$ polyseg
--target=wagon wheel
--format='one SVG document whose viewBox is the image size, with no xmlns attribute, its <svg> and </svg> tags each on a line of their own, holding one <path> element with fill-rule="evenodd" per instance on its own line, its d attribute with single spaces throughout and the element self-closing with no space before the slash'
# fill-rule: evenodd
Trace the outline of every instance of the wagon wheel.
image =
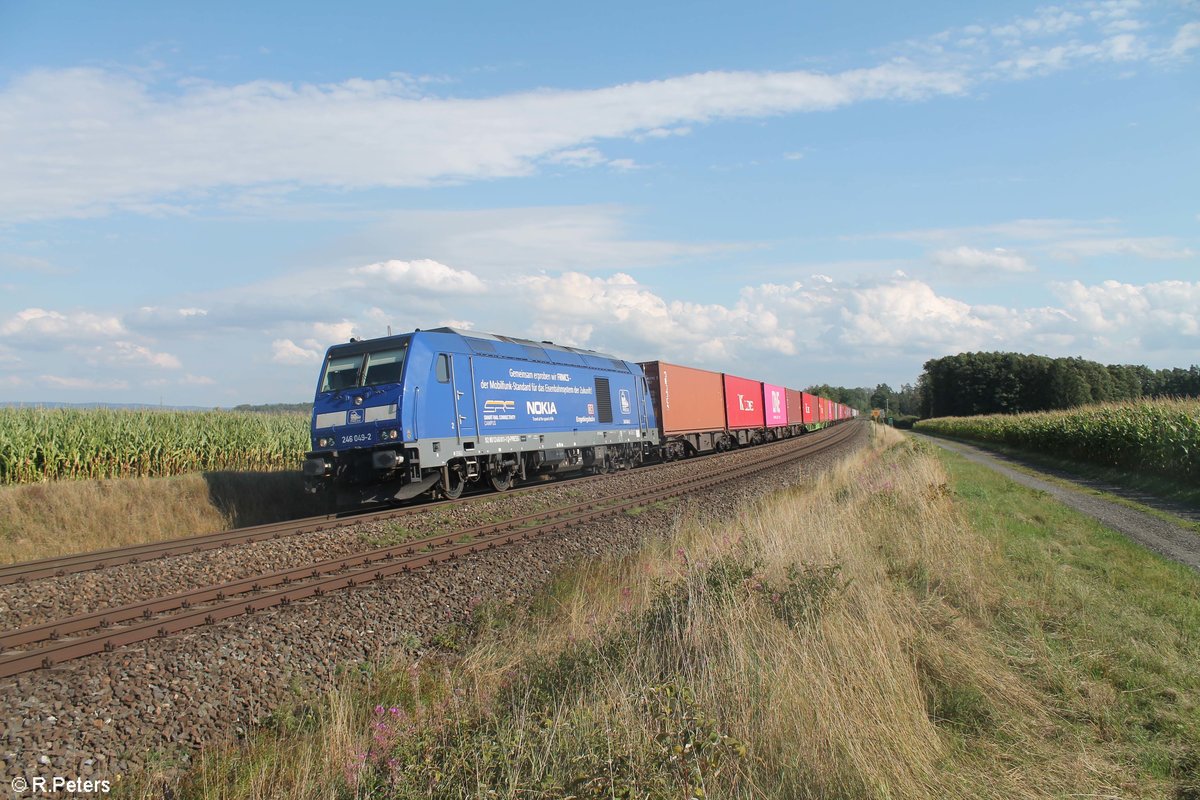
<svg viewBox="0 0 1200 800">
<path fill-rule="evenodd" d="M 465 480 L 462 473 L 461 468 L 456 465 L 451 465 L 444 470 L 442 478 L 439 484 L 440 490 L 444 497 L 451 500 L 458 499 L 462 495 L 465 484 Z"/>
<path fill-rule="evenodd" d="M 514 481 L 514 471 L 503 464 L 503 458 L 501 457 L 489 465 L 488 471 L 490 482 L 494 490 L 498 492 L 504 492 L 512 488 Z"/>
</svg>

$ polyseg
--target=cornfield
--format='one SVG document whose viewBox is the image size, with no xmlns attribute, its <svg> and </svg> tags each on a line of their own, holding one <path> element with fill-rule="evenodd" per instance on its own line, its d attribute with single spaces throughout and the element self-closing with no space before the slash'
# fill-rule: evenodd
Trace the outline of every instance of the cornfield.
<svg viewBox="0 0 1200 800">
<path fill-rule="evenodd" d="M 985 442 L 991 442 L 1096 464 L 1152 472 L 1180 480 L 1200 480 L 1200 400 L 1191 399 L 1137 401 L 1086 406 L 1067 410 L 1026 414 L 936 418 L 919 422 L 915 427 L 919 431 Z"/>
<path fill-rule="evenodd" d="M 0 408 L 0 485 L 37 482 L 60 479 L 87 479 L 175 475 L 189 472 L 219 470 L 264 471 L 297 468 L 310 443 L 308 416 L 296 414 L 272 415 L 216 411 L 209 412 L 54 408 Z"/>
</svg>

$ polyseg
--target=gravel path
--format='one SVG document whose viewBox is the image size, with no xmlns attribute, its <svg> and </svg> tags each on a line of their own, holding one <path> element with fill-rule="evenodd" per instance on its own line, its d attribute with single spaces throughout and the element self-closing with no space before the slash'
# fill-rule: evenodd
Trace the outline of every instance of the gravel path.
<svg viewBox="0 0 1200 800">
<path fill-rule="evenodd" d="M 784 468 L 726 485 L 701 497 L 647 509 L 636 516 L 621 514 L 558 534 L 424 568 L 386 580 L 136 646 L 0 681 L 0 756 L 7 776 L 109 777 L 134 770 L 185 763 L 196 747 L 245 735 L 283 702 L 315 696 L 337 682 L 338 672 L 357 663 L 418 656 L 438 632 L 469 618 L 471 608 L 482 599 L 521 602 L 533 595 L 556 570 L 573 561 L 631 551 L 648 535 L 666 535 L 688 509 L 719 519 L 730 517 L 750 500 L 824 470 L 867 441 L 865 424 L 854 437 L 839 447 Z M 710 459 L 680 462 L 680 468 L 711 469 Z M 639 479 L 636 472 L 616 477 Z"/>
<path fill-rule="evenodd" d="M 1043 491 L 1070 507 L 1125 535 L 1156 553 L 1200 571 L 1200 536 L 1193 531 L 1155 516 L 1074 488 L 1067 488 L 1058 483 L 1040 479 L 1005 465 L 1001 460 L 1038 470 L 1042 468 L 1013 457 L 996 454 L 972 445 L 914 433 L 918 438 L 959 454 L 971 461 L 991 468 L 1023 486 Z M 1058 472 L 1056 478 L 1084 483 Z"/>
</svg>

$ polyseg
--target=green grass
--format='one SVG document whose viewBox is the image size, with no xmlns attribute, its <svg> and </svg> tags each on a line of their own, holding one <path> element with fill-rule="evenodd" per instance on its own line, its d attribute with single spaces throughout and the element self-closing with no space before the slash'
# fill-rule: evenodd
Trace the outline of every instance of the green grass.
<svg viewBox="0 0 1200 800">
<path fill-rule="evenodd" d="M 1144 495 L 1148 501 L 1155 499 L 1200 510 L 1200 487 L 1159 475 L 1091 464 L 989 442 L 981 443 L 967 439 L 939 434 L 937 438 L 979 446 L 991 451 L 1026 461 L 1035 466 L 1062 472 L 1085 481 L 1095 481 Z M 1076 489 L 1137 510 L 1200 533 L 1200 523 L 1173 513 L 1159 504 L 1149 504 L 1115 493 L 1050 474 L 1019 463 L 1005 462 L 1007 466 L 1035 477 L 1068 488 Z"/>
<path fill-rule="evenodd" d="M 382 531 L 364 532 L 359 534 L 360 539 L 364 544 L 376 548 L 395 546 L 416 539 L 423 538 L 428 535 L 422 531 L 411 529 L 400 523 L 389 523 Z"/>
<path fill-rule="evenodd" d="M 956 455 L 940 451 L 938 455 L 950 475 L 952 488 L 973 526 L 1001 549 L 1005 571 L 1001 582 L 1007 592 L 995 618 L 996 634 L 1008 643 L 1010 656 L 1035 684 L 1062 701 L 1062 719 L 1082 737 L 1095 733 L 1115 744 L 1124 756 L 1156 778 L 1179 782 L 1178 798 L 1200 798 L 1200 575 L 1185 566 L 1164 559 L 1035 490 L 1028 489 Z"/>
</svg>

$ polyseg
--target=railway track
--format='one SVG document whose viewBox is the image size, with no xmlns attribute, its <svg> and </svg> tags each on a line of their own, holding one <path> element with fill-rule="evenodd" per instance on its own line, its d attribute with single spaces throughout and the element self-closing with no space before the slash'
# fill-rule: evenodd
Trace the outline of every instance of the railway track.
<svg viewBox="0 0 1200 800">
<path fill-rule="evenodd" d="M 835 446 L 852 436 L 853 426 L 843 426 L 824 436 L 792 440 L 792 446 L 765 447 L 759 458 L 721 474 L 681 478 L 492 524 L 479 525 L 269 574 L 214 585 L 0 633 L 0 678 L 46 667 L 204 625 L 379 580 L 417 568 L 543 535 L 658 501 L 711 488 L 815 454 Z M 345 518 L 345 524 L 356 524 L 367 519 L 389 518 L 419 511 L 428 505 Z M 131 557 L 113 563 L 110 551 L 98 554 L 105 566 L 139 560 L 136 548 L 119 548 Z M 209 545 L 175 552 L 191 552 L 232 542 L 217 538 L 234 532 L 211 535 Z M 258 539 L 288 534 L 263 530 L 274 526 L 261 526 L 250 533 Z M 329 518 L 311 518 L 294 523 L 301 528 L 329 523 Z M 70 566 L 85 565 L 74 571 L 99 568 L 78 560 Z"/>
<path fill-rule="evenodd" d="M 422 513 L 444 506 L 458 506 L 484 501 L 498 496 L 493 492 L 484 492 L 454 500 L 431 501 L 409 506 L 342 515 L 332 514 L 233 529 L 225 531 L 54 557 L 19 563 L 0 565 L 0 586 L 20 583 L 83 572 L 102 570 L 110 567 L 190 554 L 220 548 L 348 527 L 372 521 L 390 520 Z M 553 482 L 522 486 L 503 493 L 507 496 L 540 491 L 563 483 Z M 571 483 L 585 484 L 603 479 L 605 474 L 570 479 Z M 675 463 L 654 464 L 639 468 L 649 474 Z M 805 441 L 806 437 L 785 442 Z"/>
</svg>

